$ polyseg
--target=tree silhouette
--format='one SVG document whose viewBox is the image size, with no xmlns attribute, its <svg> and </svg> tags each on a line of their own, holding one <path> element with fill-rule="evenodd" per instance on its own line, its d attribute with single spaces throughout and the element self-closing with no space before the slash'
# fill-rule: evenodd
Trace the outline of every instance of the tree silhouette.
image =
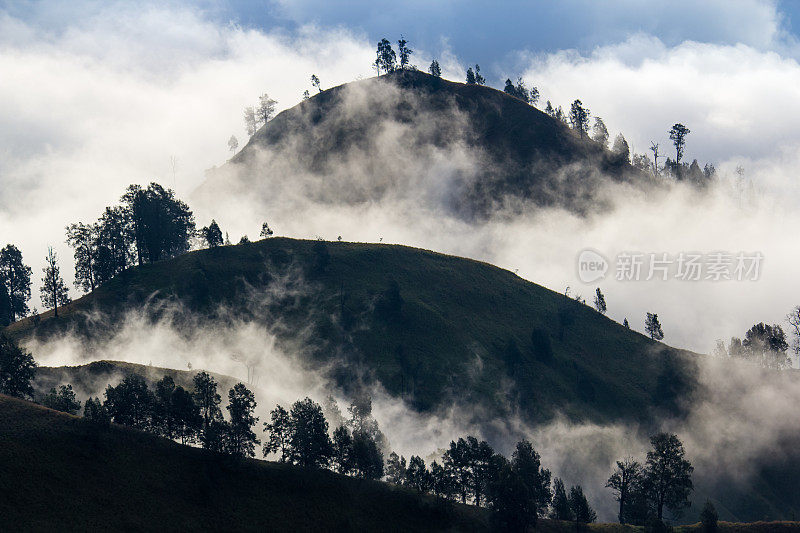
<svg viewBox="0 0 800 533">
<path fill-rule="evenodd" d="M 237 383 L 229 392 L 227 409 L 230 415 L 228 443 L 228 452 L 238 457 L 253 457 L 255 446 L 261 442 L 251 428 L 258 422 L 258 417 L 252 416 L 256 405 L 254 394 L 242 383 Z"/>
<path fill-rule="evenodd" d="M 94 290 L 97 285 L 97 273 L 99 234 L 99 224 L 90 225 L 81 223 L 67 225 L 67 243 L 74 249 L 75 271 L 75 286 L 85 292 Z"/>
<path fill-rule="evenodd" d="M 239 145 L 238 139 L 234 136 L 236 135 L 231 135 L 231 136 L 228 141 L 228 147 L 229 149 L 232 153 L 234 156 Z"/>
<path fill-rule="evenodd" d="M 536 512 L 527 496 L 525 487 L 519 475 L 505 458 L 498 456 L 497 461 L 497 470 L 488 487 L 487 498 L 489 505 L 494 511 L 492 518 L 494 529 L 500 531 L 515 531 L 524 532 L 536 524 Z"/>
<path fill-rule="evenodd" d="M 320 93 L 322 92 L 320 80 L 315 74 L 311 74 L 311 82 L 313 87 L 317 88 Z"/>
<path fill-rule="evenodd" d="M 441 78 L 441 74 L 442 75 L 440 66 L 437 60 L 433 60 L 430 65 L 428 71 L 433 77 L 437 78 Z"/>
<path fill-rule="evenodd" d="M 277 101 L 269 97 L 268 93 L 265 93 L 259 97 L 259 104 L 256 110 L 256 118 L 257 124 L 264 125 L 271 120 L 275 112 Z"/>
<path fill-rule="evenodd" d="M 324 417 L 321 406 L 309 398 L 294 403 L 290 412 L 290 424 L 291 430 L 289 442 L 290 448 L 290 460 L 294 463 L 306 467 L 324 467 L 328 465 L 332 454 L 332 444 L 328 434 L 328 424 Z"/>
<path fill-rule="evenodd" d="M 579 485 L 571 487 L 568 500 L 576 525 L 576 530 L 579 526 L 579 524 L 585 524 L 595 522 L 597 517 L 595 512 L 590 506 L 581 486 Z"/>
<path fill-rule="evenodd" d="M 273 235 L 273 231 L 269 226 L 267 222 L 265 221 L 262 225 L 260 236 L 264 238 L 267 238 Z"/>
<path fill-rule="evenodd" d="M 406 464 L 406 458 L 399 456 L 396 452 L 391 452 L 386 462 L 385 474 L 388 482 L 399 485 L 404 484 L 407 469 Z"/>
<path fill-rule="evenodd" d="M 57 388 L 51 388 L 48 394 L 43 397 L 41 403 L 46 407 L 59 411 L 75 415 L 80 411 L 81 406 L 81 402 L 77 400 L 72 387 L 69 383 L 65 385 L 61 385 Z"/>
<path fill-rule="evenodd" d="M 407 46 L 408 42 L 402 37 L 398 41 L 398 46 L 399 68 L 402 70 L 404 70 L 410 66 L 410 57 L 414 52 Z"/>
<path fill-rule="evenodd" d="M 332 438 L 333 453 L 332 454 L 332 463 L 335 471 L 342 474 L 348 474 L 352 472 L 354 467 L 353 462 L 353 441 L 351 433 L 345 425 L 340 425 L 334 430 Z"/>
<path fill-rule="evenodd" d="M 623 461 L 617 461 L 617 467 L 607 481 L 605 486 L 612 489 L 619 504 L 618 520 L 622 524 L 626 524 L 626 504 L 628 504 L 633 493 L 640 489 L 643 481 L 643 471 L 641 465 L 636 461 L 632 459 L 626 459 Z"/>
<path fill-rule="evenodd" d="M 7 288 L 0 278 L 0 328 L 4 327 L 11 323 L 11 317 L 10 319 L 11 309 L 11 305 L 10 300 L 7 293 Z"/>
<path fill-rule="evenodd" d="M 789 345 L 786 339 L 785 333 L 780 325 L 771 325 L 763 323 L 759 323 L 751 327 L 746 333 L 742 342 L 742 346 L 745 356 L 763 366 L 773 368 L 783 368 L 787 366 L 791 363 L 786 355 Z"/>
<path fill-rule="evenodd" d="M 607 146 L 609 135 L 607 128 L 603 120 L 599 117 L 594 117 L 594 124 L 592 128 L 592 139 L 604 146 Z"/>
<path fill-rule="evenodd" d="M 431 474 L 427 469 L 424 460 L 418 456 L 412 455 L 409 460 L 406 472 L 406 477 L 405 484 L 421 492 L 429 492 L 431 485 Z"/>
<path fill-rule="evenodd" d="M 623 135 L 620 132 L 616 137 L 614 142 L 612 148 L 613 153 L 617 155 L 619 159 L 625 162 L 629 162 L 630 158 L 630 151 L 629 146 Z"/>
<path fill-rule="evenodd" d="M 652 493 L 658 520 L 662 520 L 664 507 L 675 512 L 690 505 L 689 495 L 693 488 L 691 477 L 693 470 L 691 463 L 685 459 L 685 453 L 682 443 L 675 434 L 660 433 L 651 437 L 652 450 L 647 452 L 647 457 L 645 469 L 645 477 Z"/>
<path fill-rule="evenodd" d="M 221 398 L 217 391 L 217 381 L 205 371 L 201 371 L 193 377 L 194 390 L 193 395 L 195 402 L 198 407 L 201 419 L 201 440 L 205 447 L 210 441 L 210 434 L 209 429 L 214 421 L 222 420 L 222 414 L 220 408 Z"/>
<path fill-rule="evenodd" d="M 270 421 L 264 423 L 264 427 L 265 431 L 268 435 L 268 439 L 264 442 L 263 453 L 265 457 L 271 453 L 277 453 L 279 462 L 285 462 L 291 460 L 291 447 L 292 421 L 287 410 L 278 404 L 270 413 Z"/>
<path fill-rule="evenodd" d="M 128 211 L 122 205 L 113 207 L 107 207 L 97 223 L 98 228 L 96 264 L 94 270 L 96 277 L 96 285 L 98 286 L 111 279 L 116 275 L 135 263 L 134 242 L 134 229 Z"/>
<path fill-rule="evenodd" d="M 680 177 L 680 163 L 684 153 L 686 138 L 690 131 L 687 127 L 679 123 L 675 123 L 669 132 L 669 138 L 672 140 L 676 150 L 676 168 L 678 171 L 678 177 Z"/>
<path fill-rule="evenodd" d="M 382 69 L 386 74 L 394 71 L 396 67 L 396 55 L 391 46 L 391 44 L 385 37 L 377 44 L 376 60 L 374 64 L 379 76 Z"/>
<path fill-rule="evenodd" d="M 202 418 L 198 407 L 195 403 L 191 393 L 179 385 L 173 390 L 171 404 L 173 417 L 174 429 L 174 438 L 179 439 L 183 445 L 195 441 L 196 437 L 202 426 Z"/>
<path fill-rule="evenodd" d="M 90 397 L 86 401 L 84 407 L 84 418 L 89 424 L 95 428 L 105 428 L 109 426 L 110 422 L 110 416 L 106 408 L 99 399 Z"/>
<path fill-rule="evenodd" d="M 31 354 L 23 350 L 11 339 L 0 333 L 0 393 L 21 398 L 28 398 L 33 396 L 33 388 L 31 383 L 35 375 L 37 366 Z"/>
<path fill-rule="evenodd" d="M 594 300 L 594 306 L 597 311 L 602 314 L 605 314 L 607 310 L 606 302 L 604 296 L 599 287 L 596 290 L 596 294 Z"/>
<path fill-rule="evenodd" d="M 151 428 L 151 420 L 154 403 L 154 395 L 149 389 L 144 379 L 135 373 L 126 377 L 116 386 L 109 385 L 105 392 L 106 400 L 104 404 L 113 422 L 143 430 Z"/>
<path fill-rule="evenodd" d="M 702 533 L 716 533 L 718 529 L 718 514 L 714 506 L 711 501 L 707 500 L 700 514 L 701 527 Z"/>
<path fill-rule="evenodd" d="M 535 451 L 531 443 L 527 439 L 517 443 L 510 465 L 513 472 L 517 475 L 523 497 L 526 501 L 526 506 L 531 512 L 530 521 L 535 527 L 538 516 L 543 516 L 551 501 L 552 494 L 550 490 L 551 476 L 550 471 L 541 467 L 541 461 L 539 453 Z"/>
<path fill-rule="evenodd" d="M 476 79 L 475 74 L 472 68 L 473 67 L 469 67 L 466 72 L 466 84 L 476 84 Z"/>
<path fill-rule="evenodd" d="M 477 63 L 475 66 L 474 75 L 474 80 L 475 84 L 480 85 L 485 85 L 485 79 L 480 73 L 480 67 Z"/>
<path fill-rule="evenodd" d="M 31 296 L 31 277 L 32 269 L 23 263 L 22 254 L 16 246 L 8 243 L 0 252 L 0 283 L 4 285 L 7 298 L 9 323 L 27 315 L 29 311 L 27 303 Z"/>
<path fill-rule="evenodd" d="M 195 231 L 195 222 L 191 211 L 185 203 L 175 198 L 174 193 L 171 189 L 165 189 L 157 183 L 152 183 L 146 188 L 136 185 L 130 185 L 121 200 L 125 208 L 126 222 L 132 233 L 139 264 L 146 262 L 153 263 L 159 260 L 178 256 L 189 250 Z"/>
<path fill-rule="evenodd" d="M 652 340 L 661 340 L 665 337 L 657 314 L 648 312 L 646 314 L 645 327 L 646 331 Z"/>
<path fill-rule="evenodd" d="M 569 115 L 570 122 L 573 128 L 579 131 L 581 139 L 586 135 L 588 129 L 590 112 L 585 108 L 580 100 L 576 99 L 572 104 L 570 110 L 570 117 Z"/>
<path fill-rule="evenodd" d="M 375 435 L 366 431 L 359 431 L 353 430 L 353 447 L 352 451 L 353 469 L 356 475 L 363 479 L 380 479 L 384 474 L 384 467 L 383 456 L 378 445 Z"/>
<path fill-rule="evenodd" d="M 54 312 L 54 317 L 58 318 L 58 307 L 66 304 L 71 301 L 68 294 L 68 290 L 60 274 L 60 270 L 58 265 L 56 252 L 49 246 L 46 259 L 47 263 L 43 271 L 42 285 L 40 289 L 42 304 L 47 308 L 53 308 Z"/>
<path fill-rule="evenodd" d="M 555 478 L 553 482 L 553 495 L 550 518 L 557 520 L 572 520 L 574 516 L 565 488 L 563 481 L 559 478 Z"/>
<path fill-rule="evenodd" d="M 449 470 L 437 462 L 433 461 L 430 468 L 431 478 L 431 492 L 435 495 L 446 499 L 450 499 L 454 498 L 457 492 L 456 483 Z"/>
<path fill-rule="evenodd" d="M 204 240 L 209 248 L 214 248 L 223 245 L 223 238 L 221 229 L 213 218 L 209 226 L 201 228 L 200 232 Z"/>
<path fill-rule="evenodd" d="M 253 106 L 247 106 L 244 111 L 244 120 L 247 133 L 250 138 L 255 134 L 258 129 L 258 127 L 255 109 Z"/>
</svg>

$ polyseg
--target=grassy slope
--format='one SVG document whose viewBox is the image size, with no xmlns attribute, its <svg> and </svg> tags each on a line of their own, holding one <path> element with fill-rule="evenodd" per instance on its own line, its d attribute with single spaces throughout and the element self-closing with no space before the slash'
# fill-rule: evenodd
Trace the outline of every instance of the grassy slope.
<svg viewBox="0 0 800 533">
<path fill-rule="evenodd" d="M 63 384 L 71 384 L 75 392 L 79 398 L 99 395 L 102 399 L 102 392 L 107 384 L 115 384 L 129 374 L 137 374 L 143 377 L 150 383 L 154 383 L 166 376 L 172 377 L 176 385 L 191 391 L 194 387 L 193 379 L 199 370 L 186 371 L 149 366 L 119 361 L 98 361 L 82 365 L 54 367 L 38 367 L 33 385 L 36 399 L 53 388 Z M 212 373 L 219 384 L 219 389 L 223 395 L 240 380 L 226 375 Z"/>
<path fill-rule="evenodd" d="M 486 513 L 469 507 L 442 505 L 435 499 L 381 483 L 356 480 L 324 471 L 313 471 L 255 460 L 236 461 L 118 426 L 106 432 L 94 432 L 80 419 L 0 395 L 0 514 L 4 531 L 160 530 L 165 531 L 208 530 L 247 531 L 284 530 L 394 530 L 399 531 L 486 530 Z"/>
<path fill-rule="evenodd" d="M 209 178 L 197 193 L 210 199 L 222 191 L 252 195 L 265 180 L 284 179 L 270 174 L 257 157 L 259 147 L 281 150 L 281 159 L 293 161 L 295 169 L 310 172 L 320 177 L 335 175 L 351 153 L 359 154 L 359 166 L 368 175 L 380 173 L 384 165 L 373 145 L 387 121 L 411 127 L 405 141 L 425 154 L 426 149 L 464 143 L 481 155 L 474 164 L 475 181 L 456 186 L 449 203 L 441 208 L 451 208 L 466 218 L 492 216 L 506 196 L 530 200 L 536 205 L 558 205 L 577 212 L 600 209 L 598 186 L 609 181 L 625 181 L 643 186 L 654 185 L 651 177 L 636 170 L 623 159 L 597 143 L 576 134 L 571 128 L 534 107 L 491 87 L 453 82 L 435 78 L 423 72 L 405 71 L 333 87 L 280 113 L 257 132 L 243 149 Z M 309 193 L 318 199 L 347 204 L 373 200 L 383 194 L 381 187 L 371 189 L 370 184 L 353 186 L 345 175 L 335 185 L 349 193 L 341 196 L 325 178 L 320 180 Z M 243 184 L 231 179 L 228 171 L 241 172 Z M 400 91 L 386 90 L 386 85 L 400 87 Z"/>
<path fill-rule="evenodd" d="M 413 401 L 421 409 L 433 408 L 441 401 L 453 399 L 486 404 L 500 414 L 509 404 L 509 393 L 532 419 L 544 419 L 559 410 L 574 418 L 600 421 L 620 419 L 649 420 L 652 408 L 664 401 L 657 383 L 672 350 L 622 326 L 586 307 L 489 264 L 401 246 L 343 243 L 327 243 L 331 261 L 324 275 L 307 274 L 304 295 L 291 305 L 280 300 L 268 306 L 268 315 L 280 318 L 290 331 L 311 324 L 311 360 L 328 363 L 343 354 L 344 362 L 334 366 L 333 375 L 344 387 L 364 371 L 378 379 L 388 390 Z M 251 291 L 246 286 L 262 288 L 286 272 L 310 272 L 315 261 L 314 242 L 277 238 L 254 243 L 193 252 L 173 260 L 130 269 L 101 288 L 63 308 L 57 321 L 48 312 L 36 328 L 26 319 L 7 328 L 13 336 L 48 335 L 72 329 L 90 339 L 105 335 L 116 326 L 113 320 L 95 328 L 84 313 L 97 310 L 113 315 L 124 308 L 139 307 L 156 292 L 162 298 L 177 297 L 194 311 L 211 317 L 219 305 L 227 305 L 254 320 L 261 320 L 265 313 L 244 311 Z M 381 320 L 371 308 L 392 279 L 396 280 L 405 303 L 400 321 Z M 535 327 L 548 331 L 553 343 L 554 360 L 542 361 L 534 352 L 530 334 Z M 559 313 L 566 312 L 574 318 L 560 339 Z M 692 358 L 682 355 L 676 368 L 685 375 Z M 507 346 L 512 339 L 520 350 L 512 362 Z M 354 325 L 346 329 L 341 326 L 343 309 Z"/>
<path fill-rule="evenodd" d="M 115 425 L 106 431 L 93 430 L 80 419 L 27 402 L 0 395 L 0 514 L 4 531 L 158 530 L 163 531 L 210 530 L 251 531 L 488 531 L 491 522 L 487 511 L 440 500 L 388 484 L 358 480 L 326 472 L 255 460 L 233 460 Z M 720 530 L 741 533 L 798 530 L 797 522 L 746 524 L 721 524 Z M 574 531 L 574 525 L 541 519 L 537 532 L 556 533 Z M 593 524 L 589 530 L 607 533 L 642 530 L 613 524 Z M 678 531 L 697 531 L 696 525 Z"/>
</svg>

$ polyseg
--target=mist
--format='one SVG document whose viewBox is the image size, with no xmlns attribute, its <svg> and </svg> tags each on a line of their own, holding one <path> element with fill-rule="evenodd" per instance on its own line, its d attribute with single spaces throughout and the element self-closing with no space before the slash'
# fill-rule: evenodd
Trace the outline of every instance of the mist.
<svg viewBox="0 0 800 533">
<path fill-rule="evenodd" d="M 270 32 L 214 23 L 186 10 L 149 8 L 141 13 L 100 12 L 83 26 L 61 34 L 36 35 L 35 29 L 5 15 L 0 21 L 0 70 L 15 74 L 0 87 L 0 244 L 17 243 L 37 280 L 47 244 L 56 245 L 66 272 L 72 255 L 63 242 L 66 223 L 93 220 L 131 184 L 158 181 L 189 200 L 200 227 L 214 218 L 235 243 L 243 234 L 255 239 L 265 219 L 280 236 L 409 245 L 490 262 L 553 290 L 589 298 L 598 285 L 607 297 L 610 318 L 643 332 L 645 312 L 658 312 L 669 345 L 709 354 L 716 340 L 740 336 L 755 322 L 783 323 L 787 311 L 800 303 L 795 276 L 800 256 L 792 230 L 800 224 L 796 206 L 800 191 L 793 174 L 800 161 L 800 143 L 793 120 L 800 69 L 795 60 L 743 45 L 705 45 L 687 42 L 671 48 L 643 34 L 585 56 L 569 51 L 541 56 L 522 52 L 525 79 L 558 106 L 580 98 L 615 131 L 621 130 L 639 153 L 654 139 L 667 149 L 666 130 L 679 119 L 692 128 L 687 156 L 717 164 L 717 180 L 704 191 L 673 181 L 652 189 L 605 181 L 592 195 L 604 207 L 584 214 L 499 197 L 492 217 L 467 220 L 451 207 L 465 184 L 471 183 L 484 155 L 468 148 L 466 118 L 454 112 L 438 119 L 418 109 L 424 119 L 416 123 L 382 122 L 369 152 L 346 151 L 325 176 L 309 171 L 295 155 L 309 139 L 294 137 L 279 149 L 253 148 L 252 166 L 223 166 L 229 155 L 225 143 L 233 133 L 245 144 L 240 111 L 266 91 L 285 109 L 297 103 L 311 73 L 319 74 L 325 88 L 372 75 L 373 44 L 358 30 L 306 26 L 294 33 Z M 615 519 L 615 501 L 603 486 L 616 461 L 630 455 L 643 459 L 649 433 L 656 427 L 679 433 L 696 468 L 696 504 L 721 479 L 745 488 L 757 474 L 760 459 L 785 452 L 785 444 L 800 432 L 800 389 L 795 372 L 779 373 L 699 355 L 699 388 L 682 420 L 657 420 L 648 428 L 555 420 L 540 426 L 527 425 L 522 415 L 489 421 L 471 406 L 452 404 L 420 414 L 376 385 L 370 389 L 376 417 L 394 451 L 429 458 L 460 436 L 477 433 L 506 455 L 520 437 L 531 438 L 547 467 L 568 484 L 582 483 L 602 521 Z M 301 330 L 288 348 L 276 342 L 281 323 L 265 325 L 239 319 L 211 322 L 188 318 L 176 302 L 154 323 L 145 310 L 131 311 L 111 339 L 89 344 L 76 335 L 26 344 L 41 365 L 55 366 L 110 359 L 176 369 L 204 369 L 247 381 L 249 367 L 262 423 L 276 403 L 289 404 L 308 395 L 320 402 L 332 393 L 344 411 L 349 400 L 329 382 L 324 368 L 311 368 L 302 359 L 308 343 Z M 577 255 L 589 247 L 611 260 L 620 253 L 743 252 L 764 254 L 760 277 L 754 281 L 616 281 L 613 270 L 602 280 L 586 285 L 577 277 Z M 377 99 L 399 98 L 391 87 L 378 94 L 349 89 L 342 119 L 367 114 Z M 447 78 L 462 79 L 463 63 L 451 50 L 439 58 Z M 314 290 L 299 278 L 271 287 L 277 293 Z M 445 126 L 455 140 L 435 147 L 423 141 Z M 160 36 L 154 47 L 127 47 L 144 34 Z M 432 56 L 422 49 L 414 59 L 422 68 Z M 744 188 L 737 180 L 736 165 L 745 167 Z M 669 80 L 688 80 L 687 87 L 674 87 Z M 106 383 L 84 394 L 101 395 Z M 261 304 L 275 295 L 253 295 Z M 117 17 L 128 22 L 116 29 Z"/>
</svg>

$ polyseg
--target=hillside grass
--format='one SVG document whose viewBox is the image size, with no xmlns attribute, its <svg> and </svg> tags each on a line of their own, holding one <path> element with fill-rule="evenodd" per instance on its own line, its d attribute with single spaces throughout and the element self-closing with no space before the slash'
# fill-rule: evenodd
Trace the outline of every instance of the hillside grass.
<svg viewBox="0 0 800 533">
<path fill-rule="evenodd" d="M 77 335 L 90 346 L 116 331 L 126 310 L 151 309 L 154 321 L 165 314 L 156 302 L 181 302 L 184 310 L 211 320 L 229 320 L 232 313 L 240 319 L 284 324 L 277 332 L 288 350 L 296 349 L 294 332 L 304 331 L 305 362 L 330 368 L 331 376 L 344 389 L 366 376 L 422 410 L 433 409 L 444 402 L 459 401 L 483 405 L 501 416 L 518 405 L 530 420 L 545 420 L 559 413 L 576 420 L 650 420 L 654 409 L 672 405 L 670 395 L 686 394 L 692 387 L 693 357 L 628 329 L 588 307 L 489 264 L 403 246 L 337 242 L 331 243 L 278 238 L 251 243 L 192 252 L 171 260 L 130 268 L 102 287 L 61 309 L 57 320 L 46 312 L 37 326 L 29 318 L 8 326 L 7 332 L 21 340 L 34 335 L 42 339 L 69 332 Z M 397 281 L 404 304 L 400 316 L 387 321 L 374 310 L 392 280 Z M 531 339 L 533 329 L 545 330 L 552 341 L 552 360 L 537 354 Z M 299 279 L 299 296 L 266 298 L 267 289 L 280 288 L 279 279 Z M 324 272 L 314 272 L 322 245 L 331 259 Z M 666 389 L 658 383 L 666 376 L 671 382 Z M 181 328 L 180 318 L 172 318 L 177 328 Z M 512 340 L 518 351 L 509 350 Z"/>
<path fill-rule="evenodd" d="M 78 398 L 82 399 L 92 396 L 98 396 L 102 399 L 106 385 L 115 385 L 125 377 L 135 374 L 144 378 L 153 388 L 155 383 L 166 376 L 171 377 L 176 385 L 190 391 L 194 390 L 193 378 L 201 370 L 179 370 L 119 361 L 102 360 L 80 365 L 76 365 L 53 367 L 41 366 L 37 368 L 33 383 L 34 397 L 38 398 L 62 384 L 71 384 Z M 223 394 L 240 381 L 236 378 L 221 374 L 209 372 L 216 380 L 220 390 Z"/>
<path fill-rule="evenodd" d="M 101 530 L 218 531 L 483 531 L 488 529 L 488 513 L 484 510 L 452 503 L 380 482 L 358 480 L 333 473 L 256 460 L 234 460 L 123 427 L 112 426 L 109 430 L 94 430 L 81 419 L 26 402 L 0 395 L 0 529 L 7 531 L 97 531 Z"/>
<path fill-rule="evenodd" d="M 491 511 L 455 503 L 386 483 L 360 480 L 329 472 L 258 460 L 225 457 L 128 428 L 114 425 L 107 429 L 95 429 L 79 418 L 0 394 L 0 531 L 189 531 L 491 531 Z M 762 522 L 742 524 L 720 522 L 721 532 L 746 533 L 798 531 L 798 522 Z M 572 523 L 540 519 L 536 530 L 545 533 L 568 533 L 576 529 Z M 581 529 L 601 533 L 639 532 L 642 528 L 612 524 L 593 524 Z M 676 532 L 699 532 L 699 525 L 676 527 Z"/>
</svg>

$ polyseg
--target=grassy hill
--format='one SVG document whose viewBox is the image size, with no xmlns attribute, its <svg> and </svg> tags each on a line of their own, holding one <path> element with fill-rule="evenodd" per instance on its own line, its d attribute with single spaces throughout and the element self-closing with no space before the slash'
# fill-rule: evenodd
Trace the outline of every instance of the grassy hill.
<svg viewBox="0 0 800 533">
<path fill-rule="evenodd" d="M 143 432 L 113 425 L 105 431 L 92 428 L 81 419 L 0 394 L 0 524 L 5 531 L 62 531 L 133 530 L 188 531 L 490 531 L 491 521 L 488 510 L 448 502 L 386 483 L 358 480 L 329 472 L 255 460 L 236 460 L 178 444 Z M 797 522 L 761 522 L 753 524 L 720 523 L 720 531 L 736 533 L 786 532 L 799 530 Z M 555 533 L 574 531 L 573 524 L 540 519 L 536 532 Z M 591 524 L 589 531 L 616 533 L 642 530 L 613 524 Z M 676 528 L 680 532 L 698 532 L 698 525 Z"/>
<path fill-rule="evenodd" d="M 53 531 L 144 530 L 175 531 L 308 531 L 312 530 L 371 531 L 481 531 L 487 529 L 487 512 L 470 507 L 450 504 L 384 483 L 357 480 L 327 472 L 253 460 L 233 460 L 126 428 L 114 427 L 107 431 L 96 431 L 77 418 L 0 394 L 0 528 L 6 531 Z"/>
<path fill-rule="evenodd" d="M 651 177 L 635 170 L 626 160 L 596 142 L 580 136 L 567 125 L 520 100 L 491 87 L 451 82 L 417 71 L 400 71 L 387 75 L 354 82 L 328 89 L 286 110 L 262 127 L 241 151 L 226 164 L 212 172 L 195 197 L 211 199 L 219 198 L 221 193 L 293 199 L 296 193 L 323 204 L 367 204 L 387 197 L 416 195 L 435 207 L 468 219 L 490 216 L 499 209 L 517 209 L 529 202 L 536 206 L 560 206 L 581 213 L 602 207 L 597 189 L 604 184 L 623 181 L 644 186 L 653 184 Z"/>
<path fill-rule="evenodd" d="M 67 332 L 75 333 L 89 346 L 115 333 L 126 310 L 147 308 L 155 320 L 164 312 L 158 302 L 181 302 L 184 315 L 201 316 L 210 323 L 223 326 L 234 318 L 272 326 L 289 353 L 297 353 L 306 363 L 324 371 L 346 391 L 362 381 L 378 381 L 389 391 L 424 411 L 452 401 L 484 405 L 500 416 L 517 406 L 531 420 L 546 420 L 558 411 L 579 420 L 650 420 L 653 409 L 677 409 L 676 397 L 691 390 L 693 357 L 651 340 L 562 295 L 521 279 L 512 273 L 484 263 L 401 246 L 309 241 L 275 238 L 254 243 L 193 252 L 169 261 L 133 268 L 61 310 L 57 319 L 46 313 L 37 325 L 27 319 L 10 326 L 6 331 L 19 338 L 45 338 Z M 287 277 L 297 280 L 292 294 L 275 296 Z M 169 316 L 179 329 L 183 314 Z M 403 304 L 393 303 L 393 285 Z"/>
<path fill-rule="evenodd" d="M 40 366 L 37 370 L 33 385 L 35 398 L 39 398 L 51 389 L 63 384 L 71 384 L 78 398 L 82 399 L 92 396 L 97 396 L 109 384 L 115 384 L 128 375 L 136 374 L 142 377 L 151 384 L 160 380 L 165 376 L 171 377 L 176 385 L 188 390 L 194 390 L 193 379 L 197 371 L 178 370 L 131 363 L 120 361 L 95 361 L 84 365 L 52 367 Z M 240 381 L 235 378 L 221 374 L 211 373 L 219 385 L 219 390 L 224 393 Z"/>
</svg>

